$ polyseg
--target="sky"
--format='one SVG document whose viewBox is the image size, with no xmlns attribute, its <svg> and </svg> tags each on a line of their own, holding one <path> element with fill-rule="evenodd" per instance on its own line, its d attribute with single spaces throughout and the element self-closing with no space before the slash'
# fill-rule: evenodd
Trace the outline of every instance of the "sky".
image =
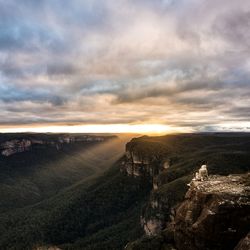
<svg viewBox="0 0 250 250">
<path fill-rule="evenodd" d="M 25 131 L 78 132 L 141 132 L 146 133 L 218 131 L 250 131 L 250 0 L 244 0 L 78 0 L 0 0 L 0 131 L 5 132 Z"/>
</svg>

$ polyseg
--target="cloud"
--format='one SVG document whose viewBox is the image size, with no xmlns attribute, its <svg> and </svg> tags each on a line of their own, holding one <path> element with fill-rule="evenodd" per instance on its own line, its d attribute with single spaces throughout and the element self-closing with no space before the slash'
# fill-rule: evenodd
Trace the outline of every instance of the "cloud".
<svg viewBox="0 0 250 250">
<path fill-rule="evenodd" d="M 217 129 L 232 121 L 238 123 L 237 127 L 249 120 L 248 97 L 250 90 L 250 52 L 249 48 L 250 20 L 250 3 L 246 0 L 233 1 L 177 0 L 159 0 L 155 1 L 143 0 L 134 1 L 114 0 L 101 1 L 93 0 L 82 1 L 50 0 L 41 1 L 27 0 L 23 1 L 11 0 L 7 2 L 0 0 L 0 105 L 2 112 L 0 119 L 0 124 L 67 124 L 160 123 L 181 127 L 191 127 L 200 131 Z"/>
</svg>

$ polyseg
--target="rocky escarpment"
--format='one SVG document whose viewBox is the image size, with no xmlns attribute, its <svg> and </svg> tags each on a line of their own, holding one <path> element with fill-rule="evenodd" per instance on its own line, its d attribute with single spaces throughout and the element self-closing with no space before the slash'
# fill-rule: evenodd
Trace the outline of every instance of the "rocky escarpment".
<svg viewBox="0 0 250 250">
<path fill-rule="evenodd" d="M 151 220 L 144 219 L 144 227 L 147 237 L 143 237 L 134 242 L 128 244 L 125 249 L 127 250 L 150 249 L 161 250 L 159 249 L 196 250 L 248 250 L 250 245 L 250 234 L 246 234 L 250 231 L 250 174 L 239 175 L 221 176 L 216 175 L 210 176 L 208 180 L 202 181 L 193 181 L 183 201 L 179 206 L 171 208 L 171 203 L 166 203 L 164 208 L 170 209 L 165 214 L 169 214 L 169 217 L 161 218 L 156 216 L 163 216 L 164 212 L 160 207 L 164 205 L 158 202 L 151 204 Z M 153 216 L 152 212 L 155 208 L 157 212 Z"/>
<path fill-rule="evenodd" d="M 185 197 L 184 201 L 177 210 L 173 223 L 174 223 L 174 238 L 177 249 L 196 250 L 212 249 L 224 250 L 233 249 L 237 244 L 250 230 L 250 174 L 245 175 L 217 176 L 210 176 L 207 181 L 193 181 L 190 188 Z"/>
<path fill-rule="evenodd" d="M 190 178 L 184 178 L 175 181 L 166 187 L 164 186 L 167 182 L 167 178 L 160 178 L 163 176 L 167 175 L 173 161 L 174 154 L 168 147 L 157 142 L 147 142 L 147 137 L 145 136 L 141 138 L 134 139 L 126 145 L 126 151 L 125 160 L 123 161 L 122 170 L 128 175 L 134 177 L 144 177 L 152 184 L 152 191 L 147 204 L 143 207 L 141 217 L 140 219 L 141 225 L 146 235 L 153 236 L 158 234 L 166 228 L 168 222 L 170 221 L 174 214 L 174 208 L 180 199 L 182 199 L 187 188 L 186 184 Z M 176 192 L 179 188 L 180 192 Z M 169 196 L 165 195 L 169 192 Z M 141 139 L 144 140 L 142 144 Z"/>
<path fill-rule="evenodd" d="M 141 219 L 141 224 L 143 228 L 146 235 L 150 236 L 154 236 L 160 233 L 168 228 L 170 222 L 174 220 L 175 215 L 176 211 L 175 212 L 176 208 L 181 200 L 183 200 L 185 193 L 188 188 L 186 184 L 190 178 L 188 177 L 183 177 L 172 182 L 161 186 L 157 190 L 153 190 L 149 198 L 149 201 L 142 210 Z"/>
<path fill-rule="evenodd" d="M 152 191 L 155 191 L 157 191 L 161 183 L 159 183 L 158 178 L 160 174 L 165 172 L 170 166 L 170 160 L 167 153 L 163 155 L 162 152 L 155 152 L 150 148 L 146 148 L 142 149 L 132 142 L 127 144 L 126 149 L 126 153 L 125 160 L 123 163 L 123 170 L 130 176 L 137 177 L 142 176 L 148 179 L 148 180 L 152 185 Z M 165 228 L 166 221 L 165 214 L 167 214 L 162 212 L 165 208 L 165 211 L 170 210 L 169 202 L 168 198 L 162 200 L 159 195 L 157 195 L 153 192 L 149 202 L 144 208 L 140 219 L 142 228 L 147 236 L 155 235 Z"/>
<path fill-rule="evenodd" d="M 249 250 L 250 248 L 250 231 L 247 236 L 242 239 L 236 247 L 235 250 Z"/>
<path fill-rule="evenodd" d="M 126 145 L 126 156 L 122 168 L 129 176 L 136 177 L 140 176 L 145 177 L 152 183 L 152 189 L 148 201 L 142 209 L 140 221 L 145 233 L 143 237 L 134 242 L 129 243 L 126 249 L 161 249 L 166 246 L 175 246 L 175 241 L 184 244 L 179 236 L 181 231 L 193 226 L 187 223 L 190 223 L 184 220 L 183 224 L 178 228 L 180 221 L 178 215 L 178 207 L 189 199 L 185 195 L 189 188 L 187 185 L 198 173 L 194 174 L 202 165 L 207 164 L 208 173 L 214 176 L 206 180 L 207 177 L 197 178 L 196 184 L 208 183 L 219 174 L 226 176 L 233 173 L 245 173 L 249 171 L 249 138 L 245 137 L 228 137 L 228 135 L 200 135 L 177 135 L 161 137 L 143 137 L 134 139 Z M 202 247 L 190 244 L 192 250 L 205 249 L 220 249 L 208 244 L 208 248 L 201 248 L 207 244 L 198 233 L 196 241 L 205 243 Z M 241 238 L 245 237 L 247 233 L 239 230 L 239 234 L 232 248 L 232 239 L 229 239 L 230 245 L 229 249 L 233 249 Z M 214 222 L 220 232 L 222 225 L 219 219 L 221 215 L 220 212 Z M 197 201 L 202 211 L 203 205 L 207 206 L 206 202 Z M 229 233 L 233 235 L 234 226 L 229 227 Z M 189 249 L 182 246 L 178 245 L 178 250 Z M 225 214 L 230 214 L 230 210 L 224 210 Z M 235 208 L 239 213 L 241 213 L 237 206 Z M 224 177 L 230 182 L 230 177 Z M 175 235 L 175 221 L 177 219 Z M 237 181 L 235 181 L 234 185 L 238 186 Z M 221 230 L 222 235 L 227 234 Z M 219 191 L 217 195 L 222 197 Z M 231 202 L 231 196 L 227 199 Z M 161 243 L 155 245 L 156 241 Z M 193 236 L 195 237 L 196 233 L 195 231 Z M 210 193 L 207 197 L 211 197 Z"/>
<path fill-rule="evenodd" d="M 5 156 L 9 156 L 13 154 L 22 152 L 27 151 L 29 150 L 32 144 L 33 143 L 29 140 L 22 139 L 20 140 L 13 140 L 7 141 L 1 144 L 0 146 L 1 150 L 1 154 Z"/>
<path fill-rule="evenodd" d="M 0 145 L 0 151 L 1 155 L 8 157 L 14 154 L 23 152 L 31 150 L 32 147 L 35 146 L 43 145 L 55 147 L 58 151 L 64 144 L 68 144 L 82 142 L 101 142 L 105 140 L 105 138 L 100 136 L 83 135 L 81 136 L 59 136 L 56 138 L 54 137 L 50 139 L 50 138 L 45 139 L 37 138 L 21 138 L 3 141 Z"/>
<path fill-rule="evenodd" d="M 153 184 L 156 190 L 158 185 L 157 182 L 157 176 L 166 169 L 170 167 L 171 161 L 169 157 L 169 150 L 158 143 L 149 143 L 145 142 L 141 143 L 141 141 L 136 138 L 131 141 L 131 142 L 127 143 L 126 147 L 126 151 L 125 160 L 123 163 L 123 168 L 128 175 L 135 176 L 142 176 L 149 177 Z M 146 136 L 141 138 L 147 138 Z"/>
</svg>

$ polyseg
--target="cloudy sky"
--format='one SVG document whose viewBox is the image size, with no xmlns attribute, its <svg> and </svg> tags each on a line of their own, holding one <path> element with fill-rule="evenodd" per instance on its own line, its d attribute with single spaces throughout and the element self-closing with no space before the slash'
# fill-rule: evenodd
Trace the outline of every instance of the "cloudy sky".
<svg viewBox="0 0 250 250">
<path fill-rule="evenodd" d="M 144 129 L 149 130 L 183 131 L 250 130 L 250 0 L 91 0 L 0 0 L 0 131 L 24 130 L 55 131 L 128 131 Z"/>
</svg>

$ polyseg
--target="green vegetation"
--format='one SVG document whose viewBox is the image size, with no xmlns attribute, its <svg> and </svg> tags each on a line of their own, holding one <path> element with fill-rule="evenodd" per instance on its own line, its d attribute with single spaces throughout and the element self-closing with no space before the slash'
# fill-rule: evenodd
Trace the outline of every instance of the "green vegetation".
<svg viewBox="0 0 250 250">
<path fill-rule="evenodd" d="M 135 150 L 140 153 L 140 147 L 145 156 L 147 151 L 151 154 L 149 146 L 151 143 L 154 154 L 158 154 L 157 158 L 159 159 L 158 164 L 152 160 L 151 167 L 158 169 L 162 166 L 165 160 L 168 159 L 171 165 L 167 170 L 163 170 L 157 177 L 158 189 L 151 193 L 148 203 L 143 208 L 142 215 L 145 220 L 155 219 L 162 222 L 162 229 L 166 227 L 166 223 L 170 221 L 171 211 L 183 201 L 186 192 L 188 188 L 187 185 L 203 163 L 208 165 L 209 174 L 217 174 L 224 175 L 242 173 L 250 171 L 250 134 L 235 133 L 235 134 L 230 133 L 228 134 L 194 134 L 174 135 L 159 137 L 142 137 L 137 139 L 133 139 L 128 146 L 129 150 Z M 170 245 L 174 240 L 170 237 L 171 233 L 167 232 L 168 237 L 160 235 L 149 237 L 145 236 L 129 245 L 128 250 L 153 249 L 158 250 L 167 249 L 171 249 Z"/>
<path fill-rule="evenodd" d="M 54 144 L 39 144 L 31 147 L 29 151 L 14 154 L 7 157 L 0 154 L 0 195 L 1 199 L 0 206 L 0 212 L 8 211 L 12 209 L 19 208 L 39 202 L 56 194 L 66 188 L 76 184 L 78 182 L 102 173 L 106 169 L 122 155 L 124 142 L 118 138 L 108 137 L 104 137 L 107 138 L 104 142 L 92 141 L 88 141 L 76 142 L 68 144 L 67 143 L 61 144 L 59 150 Z M 1 141 L 15 139 L 32 139 L 41 140 L 45 142 L 57 141 L 61 135 L 40 134 L 36 135 L 32 134 L 25 135 L 21 134 L 17 134 L 15 138 L 13 134 L 5 134 L 0 136 Z"/>
<path fill-rule="evenodd" d="M 159 189 L 151 193 L 152 183 L 149 176 L 133 178 L 120 172 L 121 162 L 126 159 L 122 158 L 110 167 L 117 157 L 121 155 L 117 144 L 107 145 L 103 148 L 90 145 L 85 148 L 65 148 L 60 151 L 50 148 L 14 155 L 8 163 L 6 159 L 0 157 L 0 173 L 1 179 L 0 190 L 2 213 L 0 213 L 0 249 L 31 249 L 36 246 L 57 246 L 63 249 L 116 249 L 122 249 L 130 242 L 127 249 L 171 249 L 171 246 L 166 244 L 165 235 L 161 235 L 154 237 L 141 237 L 143 233 L 140 223 L 140 216 L 143 215 L 146 219 L 154 217 L 168 222 L 171 209 L 182 201 L 187 189 L 186 185 L 200 166 L 204 163 L 208 165 L 209 174 L 223 174 L 242 173 L 250 170 L 250 134 L 186 134 L 159 137 L 143 137 L 135 139 L 128 143 L 127 148 L 150 160 L 150 166 L 160 169 L 165 160 L 169 160 L 171 167 L 161 172 L 157 178 Z M 154 208 L 150 205 L 152 201 L 158 201 L 160 206 Z M 6 184 L 8 180 L 13 183 L 9 192 Z M 33 199 L 37 191 L 39 199 Z M 30 203 L 25 203 L 25 196 Z M 18 198 L 15 205 L 14 198 Z"/>
<path fill-rule="evenodd" d="M 3 214 L 0 220 L 0 249 L 30 249 L 35 245 L 55 245 L 60 246 L 65 249 L 74 249 L 84 247 L 91 249 L 121 249 L 126 243 L 139 237 L 142 233 L 138 223 L 141 205 L 145 202 L 150 190 L 150 186 L 147 181 L 140 179 L 135 179 L 127 177 L 121 173 L 117 165 L 112 168 L 104 175 L 89 183 L 80 184 L 73 188 L 51 199 L 32 207 L 28 207 L 14 212 Z"/>
</svg>

